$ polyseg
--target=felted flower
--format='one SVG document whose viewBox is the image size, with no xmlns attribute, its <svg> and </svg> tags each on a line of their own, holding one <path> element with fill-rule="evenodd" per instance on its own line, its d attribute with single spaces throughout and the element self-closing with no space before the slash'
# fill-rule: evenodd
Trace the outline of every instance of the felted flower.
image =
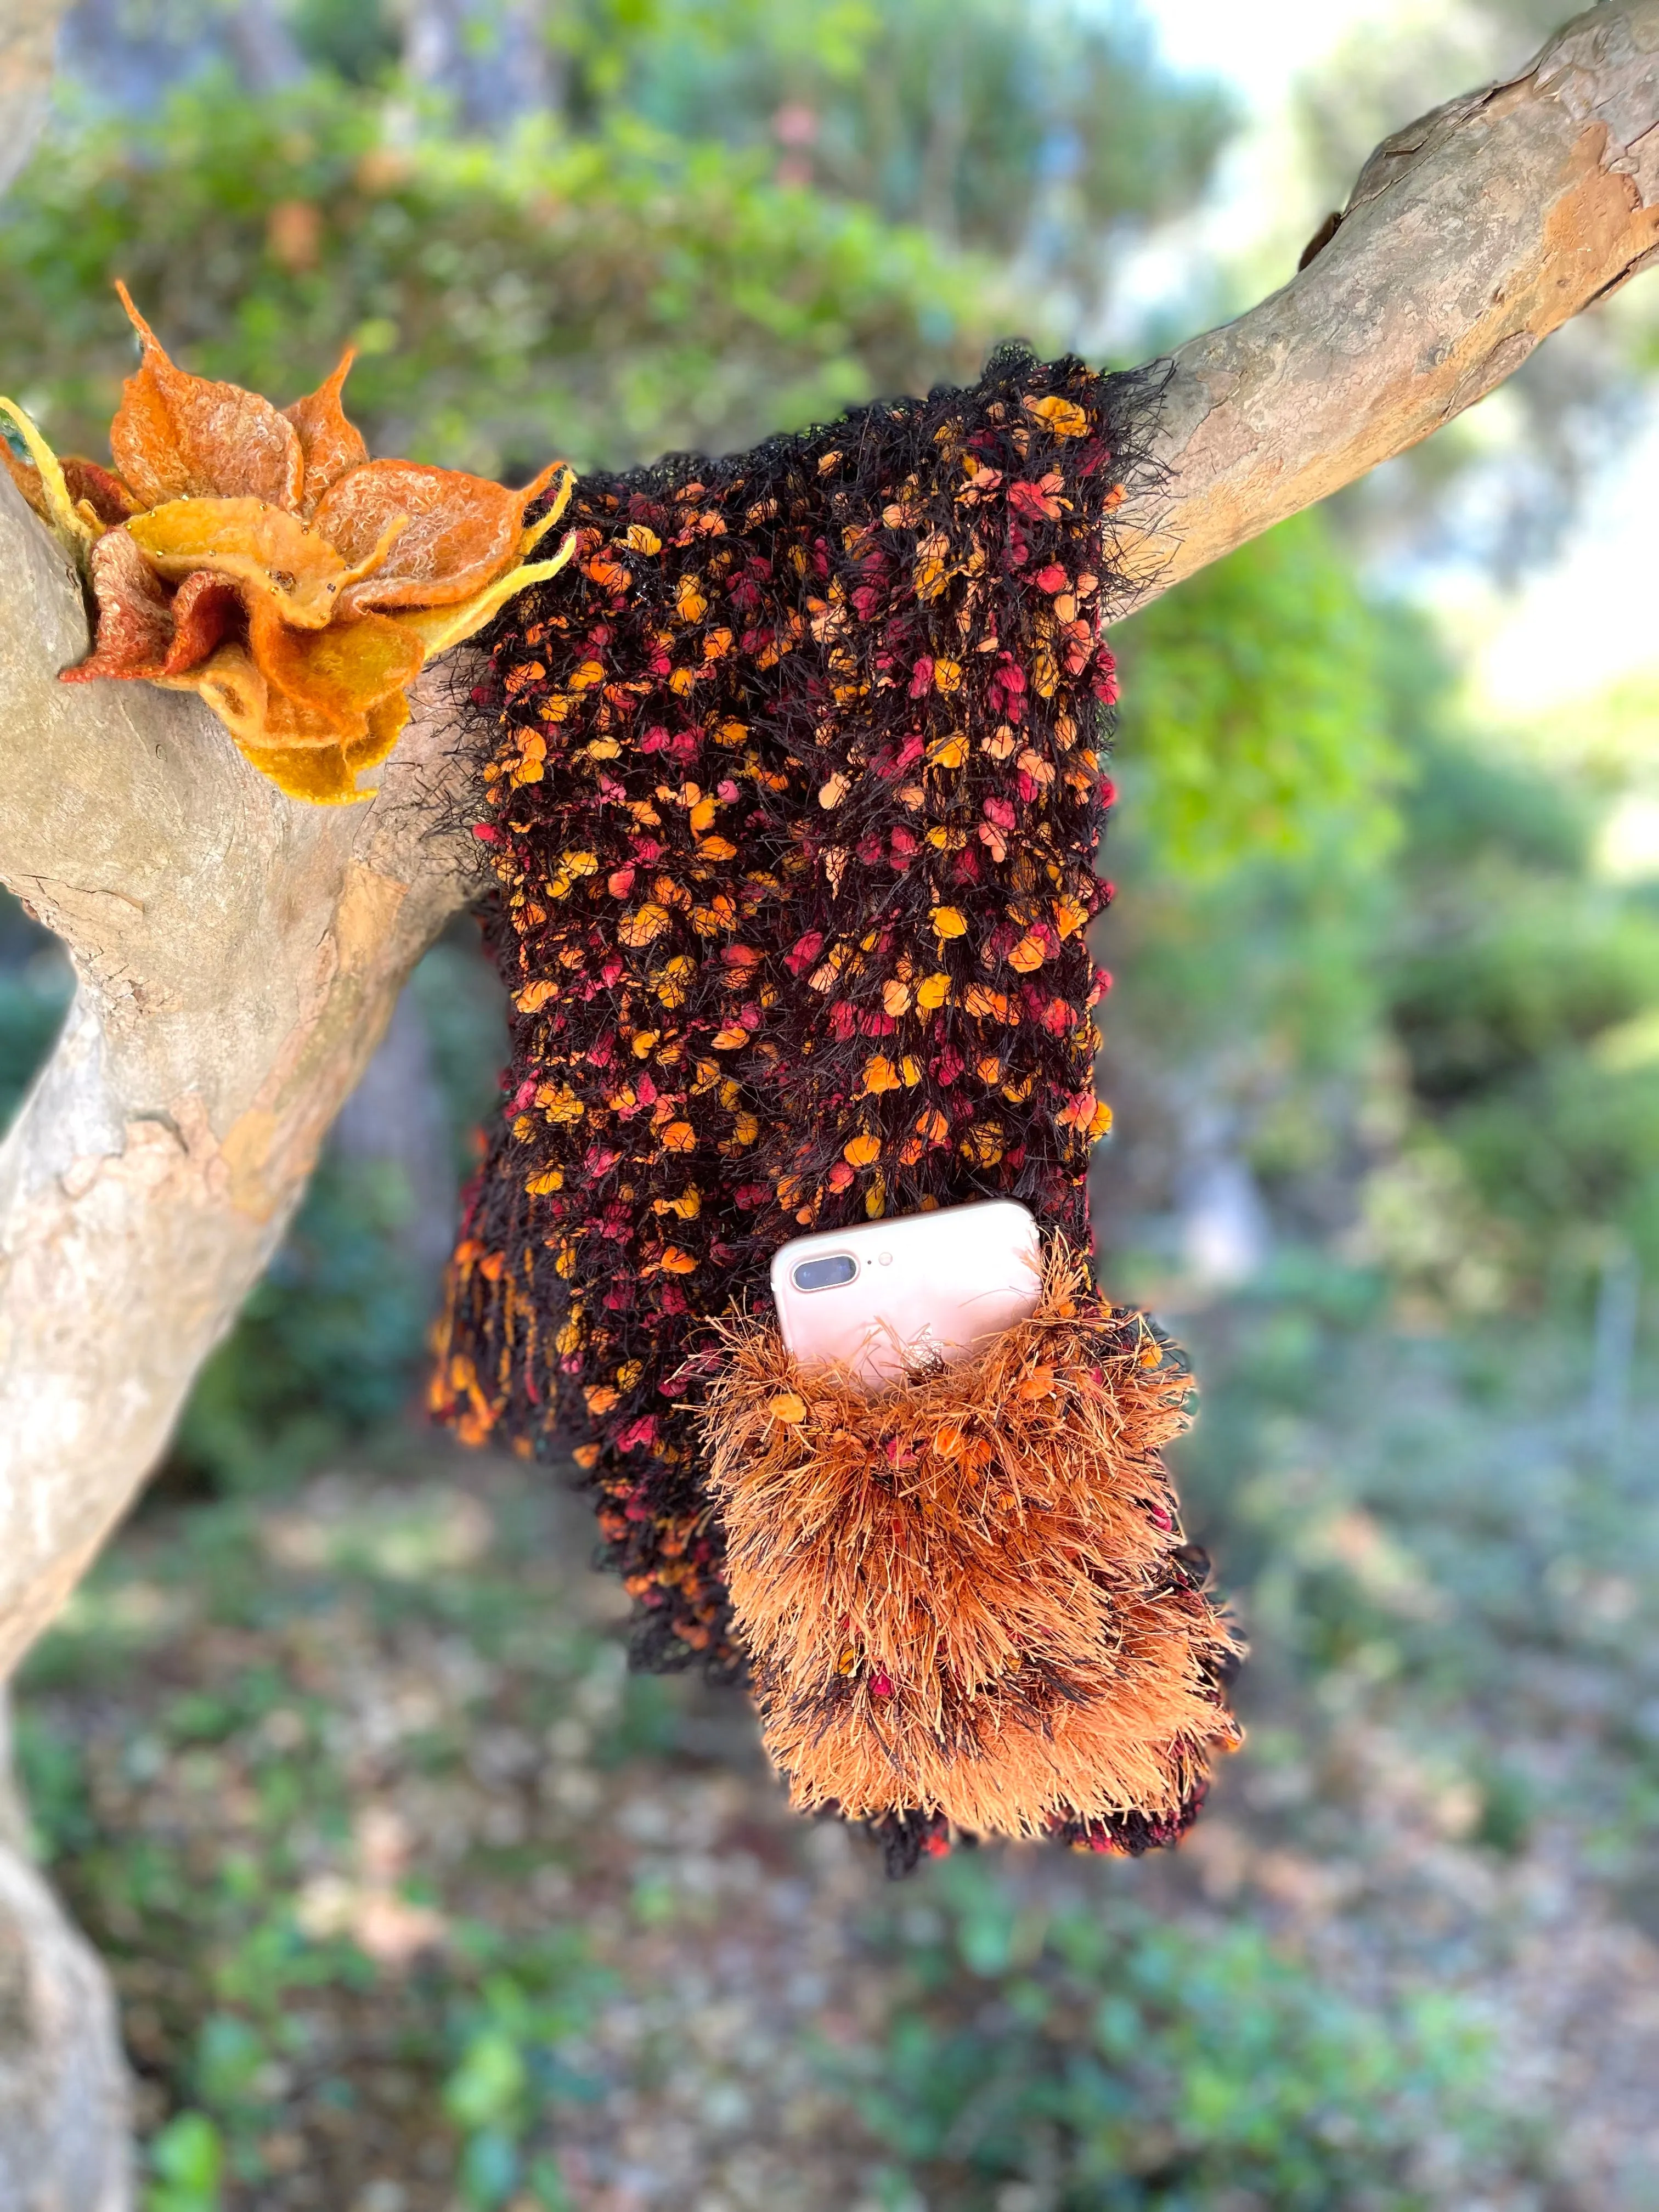
<svg viewBox="0 0 1659 2212">
<path fill-rule="evenodd" d="M 143 351 L 110 428 L 114 472 L 78 457 L 57 458 L 21 408 L 0 398 L 28 454 L 21 459 L 0 435 L 0 456 L 26 500 L 76 556 L 96 605 L 94 651 L 60 680 L 143 679 L 201 696 L 254 766 L 291 797 L 326 805 L 367 798 L 356 778 L 388 756 L 409 716 L 408 687 L 426 660 L 475 635 L 519 592 L 556 574 L 572 556 L 574 538 L 542 562 L 527 559 L 564 512 L 574 476 L 558 462 L 517 491 L 471 474 L 401 460 L 373 460 L 340 404 L 352 350 L 319 390 L 282 411 L 258 394 L 180 371 L 118 283 Z M 529 525 L 525 518 L 558 478 L 550 509 Z"/>
</svg>

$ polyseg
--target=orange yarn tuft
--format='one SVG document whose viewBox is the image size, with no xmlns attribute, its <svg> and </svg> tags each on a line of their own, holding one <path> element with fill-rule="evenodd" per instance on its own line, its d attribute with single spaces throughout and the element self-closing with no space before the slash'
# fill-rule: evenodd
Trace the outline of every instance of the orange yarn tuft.
<svg viewBox="0 0 1659 2212">
<path fill-rule="evenodd" d="M 1189 1563 L 1160 1449 L 1185 1425 L 1189 1383 L 1139 1313 L 1113 1307 L 1094 1290 L 1086 1261 L 1054 1238 L 1037 1310 L 969 1363 L 929 1369 L 872 1396 L 843 1370 L 796 1366 L 771 1325 L 746 1318 L 722 1324 L 723 1364 L 709 1386 L 703 1422 L 714 1492 L 722 1508 L 733 1616 L 751 1661 L 767 1747 L 802 1810 L 835 1804 L 849 1817 L 878 1820 L 918 1808 L 977 1834 L 1036 1835 L 1133 1816 L 1179 1827 L 1202 1788 L 1210 1753 L 1240 1741 L 1222 1692 L 1239 1647 Z"/>
</svg>

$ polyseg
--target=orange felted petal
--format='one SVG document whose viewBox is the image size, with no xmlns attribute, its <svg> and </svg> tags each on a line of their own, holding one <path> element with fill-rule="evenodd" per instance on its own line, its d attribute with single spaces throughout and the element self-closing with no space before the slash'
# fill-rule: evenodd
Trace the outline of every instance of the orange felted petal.
<svg viewBox="0 0 1659 2212">
<path fill-rule="evenodd" d="M 156 678 L 163 673 L 175 636 L 174 617 L 167 592 L 134 541 L 123 530 L 107 532 L 92 548 L 88 558 L 88 576 L 97 610 L 94 649 L 82 663 L 62 672 L 62 682 L 85 682 L 100 678 Z"/>
<path fill-rule="evenodd" d="M 384 609 L 450 605 L 474 596 L 510 565 L 518 552 L 523 512 L 545 480 L 518 492 L 471 475 L 404 461 L 380 460 L 351 471 L 335 484 L 317 510 L 316 523 L 349 562 L 362 561 L 394 517 L 406 515 L 410 523 L 383 565 L 350 592 L 350 606 Z"/>
<path fill-rule="evenodd" d="M 268 686 L 265 711 L 261 726 L 251 732 L 245 741 L 250 754 L 308 749 L 325 750 L 340 747 L 345 741 L 331 718 L 272 686 Z"/>
<path fill-rule="evenodd" d="M 272 687 L 244 645 L 234 641 L 222 646 L 210 659 L 199 667 L 155 679 L 166 689 L 195 691 L 235 738 L 240 748 L 263 769 L 266 754 L 301 750 L 338 750 L 341 738 L 327 720 L 307 707 Z"/>
<path fill-rule="evenodd" d="M 267 598 L 279 609 L 284 621 L 298 628 L 321 629 L 334 617 L 353 572 L 315 526 L 255 498 L 176 499 L 136 517 L 125 526 L 155 568 L 169 580 L 181 580 L 191 571 L 205 569 L 246 586 L 251 598 Z"/>
<path fill-rule="evenodd" d="M 146 508 L 181 498 L 256 499 L 290 511 L 299 506 L 305 463 L 297 428 L 266 399 L 234 385 L 194 377 L 174 366 L 123 286 L 117 292 L 140 337 L 143 353 L 139 369 L 124 384 L 122 403 L 111 428 L 111 448 L 120 476 Z"/>
<path fill-rule="evenodd" d="M 163 672 L 169 676 L 185 672 L 204 663 L 240 626 L 243 619 L 243 602 L 237 586 L 204 569 L 187 574 L 173 598 L 171 609 L 175 634 L 167 652 Z"/>
<path fill-rule="evenodd" d="M 283 411 L 298 434 L 304 458 L 304 473 L 301 511 L 308 517 L 313 514 L 323 496 L 341 477 L 368 464 L 369 453 L 362 435 L 343 414 L 341 400 L 343 384 L 356 356 L 356 349 L 349 347 L 331 376 L 314 392 L 293 404 Z"/>
<path fill-rule="evenodd" d="M 387 617 L 372 613 L 342 620 L 322 630 L 297 630 L 287 625 L 269 601 L 259 601 L 251 610 L 250 635 L 252 655 L 269 684 L 319 717 L 343 742 L 367 737 L 369 710 L 391 693 L 401 690 L 418 672 L 424 657 L 420 640 Z"/>
<path fill-rule="evenodd" d="M 430 608 L 416 608 L 386 617 L 422 641 L 428 657 L 434 657 L 476 635 L 519 592 L 557 574 L 570 559 L 576 543 L 574 535 L 567 538 L 556 555 L 544 561 L 516 565 L 472 597 L 454 604 Z"/>
<path fill-rule="evenodd" d="M 78 456 L 64 456 L 62 465 L 69 495 L 76 505 L 89 507 L 98 521 L 109 529 L 118 526 L 138 511 L 138 503 L 124 483 L 99 464 Z"/>
</svg>

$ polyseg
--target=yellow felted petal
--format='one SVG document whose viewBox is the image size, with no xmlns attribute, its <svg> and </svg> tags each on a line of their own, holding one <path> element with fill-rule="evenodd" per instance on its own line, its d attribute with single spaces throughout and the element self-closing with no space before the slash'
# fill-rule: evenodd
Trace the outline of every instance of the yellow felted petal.
<svg viewBox="0 0 1659 2212">
<path fill-rule="evenodd" d="M 488 624 L 507 603 L 524 590 L 557 574 L 571 558 L 576 543 L 573 532 L 550 560 L 517 566 L 470 599 L 454 606 L 406 611 L 390 618 L 419 639 L 428 659 L 465 641 Z"/>
<path fill-rule="evenodd" d="M 347 764 L 355 774 L 378 765 L 390 755 L 410 718 L 410 706 L 405 693 L 397 692 L 379 702 L 369 712 L 368 733 L 363 738 L 346 744 L 343 750 Z"/>
<path fill-rule="evenodd" d="M 562 517 L 573 495 L 576 481 L 575 471 L 566 465 L 556 493 L 548 512 L 523 531 L 520 540 L 519 551 L 521 559 L 526 557 L 550 532 Z"/>
<path fill-rule="evenodd" d="M 228 642 L 198 667 L 155 679 L 165 688 L 197 693 L 247 753 L 337 749 L 343 740 L 329 719 L 270 684 L 244 645 Z"/>
<path fill-rule="evenodd" d="M 356 788 L 357 775 L 388 757 L 410 717 L 410 702 L 402 690 L 392 692 L 368 710 L 365 734 L 343 744 L 322 718 L 270 685 L 243 647 L 228 644 L 201 667 L 161 681 L 163 688 L 195 692 L 228 729 L 246 759 L 292 798 L 317 804 L 338 805 L 369 799 L 374 793 Z"/>
<path fill-rule="evenodd" d="M 204 568 L 234 580 L 276 602 L 284 619 L 297 628 L 321 629 L 332 618 L 349 569 L 346 562 L 325 538 L 296 516 L 255 498 L 201 498 L 173 500 L 133 518 L 125 526 L 158 573 L 173 581 Z"/>
<path fill-rule="evenodd" d="M 39 477 L 39 495 L 22 481 L 22 471 L 7 453 L 8 464 L 25 497 L 80 560 L 102 532 L 80 514 L 70 495 L 58 459 L 27 414 L 12 400 L 0 396 L 0 411 L 11 420 L 22 439 Z"/>
<path fill-rule="evenodd" d="M 374 794 L 357 790 L 355 773 L 347 762 L 343 747 L 334 746 L 287 750 L 242 749 L 246 760 L 289 797 L 316 805 L 346 805 L 366 800 Z"/>
<path fill-rule="evenodd" d="M 192 692 L 200 696 L 241 746 L 257 741 L 264 726 L 270 688 L 243 645 L 223 644 L 210 659 L 196 667 L 154 678 L 161 689 Z"/>
</svg>

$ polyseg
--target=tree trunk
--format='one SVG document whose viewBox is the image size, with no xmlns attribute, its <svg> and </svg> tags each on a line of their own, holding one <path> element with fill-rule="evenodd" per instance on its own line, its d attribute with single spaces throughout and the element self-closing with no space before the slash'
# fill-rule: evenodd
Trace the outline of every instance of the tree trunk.
<svg viewBox="0 0 1659 2212">
<path fill-rule="evenodd" d="M 66 1917 L 27 1854 L 23 1812 L 10 1786 L 4 1694 L 0 1691 L 0 2212 L 126 2212 L 132 2201 L 129 2096 L 112 1991 L 100 1962 Z"/>
</svg>

